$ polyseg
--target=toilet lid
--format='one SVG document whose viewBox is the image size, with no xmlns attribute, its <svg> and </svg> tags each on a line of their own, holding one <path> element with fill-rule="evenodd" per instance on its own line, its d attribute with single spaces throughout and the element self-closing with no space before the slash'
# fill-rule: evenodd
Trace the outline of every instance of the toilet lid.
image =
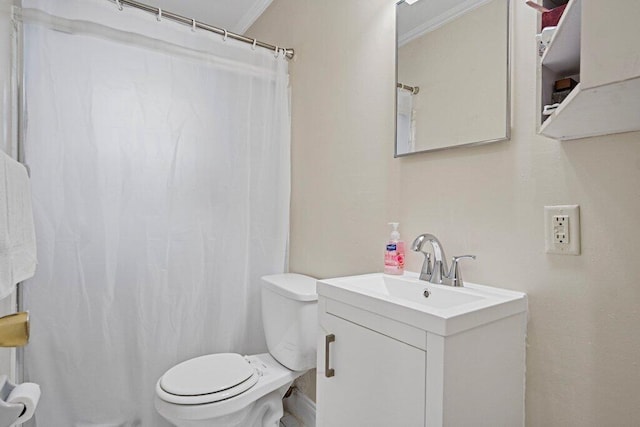
<svg viewBox="0 0 640 427">
<path fill-rule="evenodd" d="M 245 358 L 238 354 L 228 353 L 223 353 L 203 356 L 188 360 L 179 364 L 168 370 L 160 380 L 160 388 L 170 396 L 162 396 L 164 400 L 169 400 L 175 403 L 191 404 L 200 403 L 208 403 L 230 398 L 243 392 L 255 385 L 258 379 L 258 374 Z"/>
</svg>

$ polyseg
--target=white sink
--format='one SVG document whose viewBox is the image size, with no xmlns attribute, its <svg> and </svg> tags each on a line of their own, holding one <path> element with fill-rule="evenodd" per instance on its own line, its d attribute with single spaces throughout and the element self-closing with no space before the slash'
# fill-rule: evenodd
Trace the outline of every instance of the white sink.
<svg viewBox="0 0 640 427">
<path fill-rule="evenodd" d="M 466 292 L 458 292 L 453 288 L 442 286 L 436 286 L 409 276 L 393 276 L 381 274 L 371 274 L 373 275 L 355 276 L 350 278 L 346 278 L 349 285 L 359 288 L 363 293 L 374 293 L 389 297 L 396 299 L 401 299 L 408 303 L 417 303 L 433 309 L 450 309 L 455 307 L 473 302 L 481 301 L 484 297 L 483 296 Z M 428 293 L 425 297 L 425 289 Z"/>
<path fill-rule="evenodd" d="M 432 284 L 418 279 L 418 275 L 414 273 L 406 273 L 402 276 L 392 276 L 379 273 L 322 280 L 318 280 L 318 293 L 328 298 L 352 305 L 442 336 L 446 336 L 525 311 L 527 307 L 526 294 L 492 287 L 465 282 L 465 287 L 454 287 Z"/>
</svg>

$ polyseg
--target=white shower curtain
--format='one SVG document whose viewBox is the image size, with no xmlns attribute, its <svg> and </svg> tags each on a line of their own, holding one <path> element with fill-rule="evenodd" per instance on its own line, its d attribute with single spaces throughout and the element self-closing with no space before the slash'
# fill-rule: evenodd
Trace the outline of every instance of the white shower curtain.
<svg viewBox="0 0 640 427">
<path fill-rule="evenodd" d="M 32 335 L 25 357 L 26 380 L 40 383 L 43 394 L 34 425 L 40 427 L 139 426 L 156 427 L 169 425 L 153 409 L 154 385 L 164 370 L 185 359 L 213 352 L 266 352 L 260 313 L 260 276 L 285 271 L 289 204 L 289 148 L 290 130 L 287 61 L 280 55 L 199 31 L 170 22 L 158 22 L 154 16 L 128 8 L 122 11 L 106 0 L 25 0 L 26 134 L 24 157 L 31 170 L 40 266 L 35 277 L 24 285 L 25 308 L 31 311 Z"/>
</svg>

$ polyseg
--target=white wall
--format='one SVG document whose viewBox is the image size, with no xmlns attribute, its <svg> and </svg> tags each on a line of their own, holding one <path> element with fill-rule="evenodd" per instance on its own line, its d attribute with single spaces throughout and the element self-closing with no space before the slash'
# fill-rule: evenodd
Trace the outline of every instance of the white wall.
<svg viewBox="0 0 640 427">
<path fill-rule="evenodd" d="M 640 336 L 635 329 L 640 320 L 640 264 L 637 260 L 640 237 L 640 132 L 561 143 L 535 135 L 535 44 L 536 14 L 522 2 L 514 2 L 513 91 L 512 141 L 393 159 L 394 121 L 394 1 L 384 0 L 276 0 L 248 34 L 296 50 L 297 56 L 291 65 L 293 96 L 291 270 L 323 278 L 382 270 L 383 246 L 388 235 L 386 222 L 401 220 L 401 230 L 407 241 L 422 232 L 432 232 L 441 239 L 449 255 L 474 252 L 479 258 L 463 265 L 466 280 L 524 291 L 530 295 L 526 404 L 528 426 L 633 426 L 640 420 L 640 406 L 637 391 L 640 387 Z M 543 205 L 580 203 L 581 207 L 582 255 L 577 257 L 544 254 Z M 408 268 L 418 270 L 421 261 L 418 255 L 408 254 Z"/>
</svg>

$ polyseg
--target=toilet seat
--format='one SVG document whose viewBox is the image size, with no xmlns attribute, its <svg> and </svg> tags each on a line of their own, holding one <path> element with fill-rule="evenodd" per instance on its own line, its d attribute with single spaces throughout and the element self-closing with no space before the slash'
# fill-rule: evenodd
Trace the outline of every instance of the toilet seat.
<svg viewBox="0 0 640 427">
<path fill-rule="evenodd" d="M 212 354 L 191 359 L 181 363 L 168 370 L 158 382 L 157 387 L 158 396 L 163 400 L 175 404 L 192 405 L 212 403 L 231 398 L 243 393 L 251 388 L 257 383 L 261 373 L 242 356 L 234 353 L 222 353 L 220 354 Z"/>
<path fill-rule="evenodd" d="M 304 373 L 303 371 L 292 371 L 282 365 L 267 353 L 244 356 L 248 362 L 258 373 L 258 382 L 245 391 L 220 401 L 199 404 L 191 403 L 186 399 L 175 403 L 169 400 L 178 400 L 175 395 L 169 395 L 160 387 L 161 377 L 156 383 L 156 394 L 154 405 L 159 414 L 177 426 L 186 426 L 193 427 L 197 425 L 227 427 L 231 425 L 238 426 L 246 426 L 246 423 L 234 424 L 228 417 L 241 417 L 248 416 L 249 412 L 256 410 L 262 411 L 265 407 L 259 406 L 257 402 L 275 392 L 281 405 L 281 398 L 294 380 Z"/>
</svg>

